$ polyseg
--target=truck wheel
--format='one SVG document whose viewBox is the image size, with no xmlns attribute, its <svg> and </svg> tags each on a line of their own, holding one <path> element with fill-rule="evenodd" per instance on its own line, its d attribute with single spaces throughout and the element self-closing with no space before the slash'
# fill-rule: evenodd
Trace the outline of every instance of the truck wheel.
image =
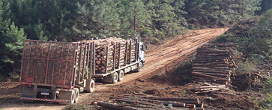
<svg viewBox="0 0 272 110">
<path fill-rule="evenodd" d="M 74 103 L 77 103 L 79 99 L 79 89 L 77 88 L 72 89 L 76 92 L 75 93 Z"/>
<path fill-rule="evenodd" d="M 59 100 L 69 100 L 69 102 L 61 102 L 58 104 L 73 104 L 75 101 L 75 96 L 76 98 L 75 94 L 75 90 L 70 90 L 68 91 L 59 91 Z"/>
<path fill-rule="evenodd" d="M 120 70 L 118 76 L 118 81 L 122 81 L 124 77 L 124 71 L 122 70 Z"/>
<path fill-rule="evenodd" d="M 137 65 L 137 72 L 140 72 L 142 69 L 142 62 L 139 62 Z"/>
<path fill-rule="evenodd" d="M 84 87 L 85 92 L 86 92 L 90 93 L 94 91 L 95 83 L 96 82 L 92 79 L 87 79 L 86 83 L 86 87 Z"/>
<path fill-rule="evenodd" d="M 118 80 L 118 76 L 117 72 L 113 72 L 115 73 L 112 73 L 106 77 L 103 78 L 103 82 L 110 83 L 111 84 L 115 84 Z"/>
</svg>

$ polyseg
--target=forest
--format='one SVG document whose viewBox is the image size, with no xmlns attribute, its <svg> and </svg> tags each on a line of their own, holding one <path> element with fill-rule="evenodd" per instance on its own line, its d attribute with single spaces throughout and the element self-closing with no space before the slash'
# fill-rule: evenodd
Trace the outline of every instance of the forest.
<svg viewBox="0 0 272 110">
<path fill-rule="evenodd" d="M 272 0 L 0 0 L 0 81 L 6 77 L 16 77 L 20 72 L 21 58 L 24 39 L 45 40 L 72 41 L 77 41 L 85 39 L 97 38 L 103 38 L 103 36 L 128 38 L 132 36 L 140 36 L 142 41 L 146 43 L 156 44 L 172 38 L 180 34 L 184 34 L 187 29 L 212 28 L 217 27 L 225 27 L 239 22 L 243 20 L 258 16 L 260 17 L 264 16 L 263 20 L 260 21 L 260 27 L 267 25 L 260 35 L 271 33 L 271 24 L 272 11 L 266 11 L 272 8 Z M 272 51 L 270 56 L 267 56 L 272 59 Z M 271 44 L 266 46 L 271 46 L 272 42 L 267 42 Z M 270 23 L 269 27 L 267 23 Z"/>
</svg>

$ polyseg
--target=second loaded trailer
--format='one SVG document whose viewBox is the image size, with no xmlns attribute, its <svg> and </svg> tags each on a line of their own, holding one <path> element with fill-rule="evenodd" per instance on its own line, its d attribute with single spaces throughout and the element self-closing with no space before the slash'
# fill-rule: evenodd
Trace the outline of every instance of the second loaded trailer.
<svg viewBox="0 0 272 110">
<path fill-rule="evenodd" d="M 62 104 L 76 103 L 78 101 L 79 93 L 84 91 L 87 92 L 94 92 L 95 79 L 101 79 L 105 82 L 110 83 L 115 83 L 123 79 L 125 73 L 136 70 L 136 71 L 140 71 L 145 63 L 144 54 L 143 43 L 138 41 L 138 39 L 132 40 L 126 40 L 118 38 L 109 38 L 107 39 L 92 40 L 79 42 L 59 42 L 51 41 L 29 40 L 25 40 L 24 44 L 22 61 L 20 79 L 20 84 L 23 85 L 21 98 L 22 100 L 39 101 L 45 101 L 58 102 Z"/>
</svg>

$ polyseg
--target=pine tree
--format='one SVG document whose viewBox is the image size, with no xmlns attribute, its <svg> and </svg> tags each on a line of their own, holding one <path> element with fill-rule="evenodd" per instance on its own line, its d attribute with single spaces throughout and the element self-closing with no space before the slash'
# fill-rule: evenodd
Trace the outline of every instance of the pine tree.
<svg viewBox="0 0 272 110">
<path fill-rule="evenodd" d="M 146 9 L 149 7 L 146 7 L 142 1 L 136 0 L 123 0 L 118 3 L 121 11 L 119 12 L 121 21 L 122 21 L 121 28 L 122 35 L 130 36 L 134 36 L 139 34 L 138 29 L 139 28 L 147 27 L 150 26 L 151 22 L 151 15 L 150 17 L 151 11 Z"/>
<path fill-rule="evenodd" d="M 10 70 L 9 74 L 12 70 L 12 74 L 18 74 L 20 72 L 20 68 L 21 62 L 20 64 L 22 52 L 23 47 L 23 43 L 26 38 L 26 36 L 23 29 L 18 29 L 18 28 L 13 22 L 6 31 L 2 31 L 3 35 L 2 43 L 4 42 L 5 45 L 4 46 L 5 53 L 4 56 L 3 54 L 6 65 L 9 65 L 8 69 L 10 69 Z"/>
<path fill-rule="evenodd" d="M 113 0 L 99 1 L 101 0 L 85 0 L 85 2 L 79 3 L 78 4 L 79 9 L 78 12 L 79 16 L 76 21 L 76 23 L 73 27 L 74 32 L 77 33 L 73 36 L 80 36 L 82 37 L 77 39 L 77 40 L 84 39 L 88 39 L 96 37 L 111 36 L 116 36 L 120 35 L 120 24 L 119 15 L 117 14 L 118 8 L 116 2 Z M 72 38 L 76 39 L 75 37 Z"/>
<path fill-rule="evenodd" d="M 77 1 L 71 0 L 11 0 L 6 2 L 10 3 L 9 9 L 11 13 L 10 15 L 4 17 L 4 19 L 10 19 L 16 23 L 14 24 L 20 28 L 24 28 L 24 29 L 27 34 L 29 39 L 37 39 L 44 38 L 39 35 L 37 35 L 37 32 L 41 32 L 45 35 L 42 36 L 47 36 L 48 39 L 55 39 L 63 41 L 65 41 L 67 38 L 65 29 L 66 30 L 72 26 L 75 19 L 77 7 L 76 5 Z M 42 25 L 42 28 L 38 28 L 38 27 Z"/>
<path fill-rule="evenodd" d="M 11 12 L 10 10 L 9 12 L 10 7 L 10 3 L 6 1 L 4 2 L 0 1 L 0 40 L 0 75 L 3 76 L 7 76 L 12 74 L 15 75 L 19 73 L 20 71 L 20 67 L 21 63 L 20 63 L 23 44 L 24 39 L 26 39 L 26 36 L 23 29 L 21 28 L 20 30 L 17 26 L 16 27 L 14 21 L 11 25 L 11 21 L 12 20 L 8 19 L 7 15 L 12 15 Z M 0 77 L 0 79 L 2 78 L 4 77 Z"/>
<path fill-rule="evenodd" d="M 272 1 L 270 0 L 262 0 L 261 3 L 261 8 L 260 13 L 265 13 L 267 10 L 272 9 Z"/>
<path fill-rule="evenodd" d="M 203 19 L 205 18 L 208 24 L 209 19 L 217 22 L 223 21 L 222 23 L 225 21 L 244 19 L 248 17 L 246 16 L 251 16 L 255 14 L 254 12 L 260 10 L 260 6 L 259 8 L 260 2 L 262 0 L 186 0 L 185 4 L 185 11 L 189 13 L 186 16 L 186 18 L 194 18 Z"/>
<path fill-rule="evenodd" d="M 4 20 L 2 16 L 6 14 L 7 16 L 7 9 L 9 8 L 7 8 L 9 4 L 4 4 L 1 0 L 0 3 L 0 33 L 1 31 L 0 36 L 0 40 L 1 38 L 0 43 L 0 75 L 6 76 L 10 71 L 9 65 L 6 65 L 11 63 L 9 62 L 11 62 L 6 54 L 6 50 L 7 52 L 5 45 L 5 41 L 2 39 L 5 39 L 4 33 L 5 31 L 8 27 L 10 23 L 10 20 Z M 1 76 L 0 78 L 1 80 Z"/>
</svg>

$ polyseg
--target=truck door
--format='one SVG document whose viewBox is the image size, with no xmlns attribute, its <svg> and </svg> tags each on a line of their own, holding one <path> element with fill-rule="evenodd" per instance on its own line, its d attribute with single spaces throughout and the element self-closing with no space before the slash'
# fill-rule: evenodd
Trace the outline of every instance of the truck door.
<svg viewBox="0 0 272 110">
<path fill-rule="evenodd" d="M 142 42 L 140 42 L 139 45 L 139 58 L 141 62 L 142 60 L 143 64 L 145 60 L 144 57 L 144 46 Z"/>
</svg>

